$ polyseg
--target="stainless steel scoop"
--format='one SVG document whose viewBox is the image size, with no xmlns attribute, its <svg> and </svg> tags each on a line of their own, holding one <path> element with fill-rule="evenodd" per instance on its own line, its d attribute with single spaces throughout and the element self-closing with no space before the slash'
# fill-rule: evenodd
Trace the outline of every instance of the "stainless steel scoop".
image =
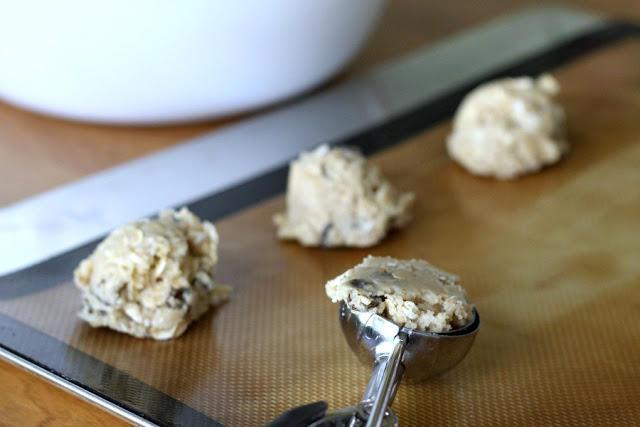
<svg viewBox="0 0 640 427">
<path fill-rule="evenodd" d="M 362 399 L 356 406 L 327 413 L 323 419 L 314 423 L 309 427 L 332 426 L 398 426 L 397 416 L 390 410 L 399 382 L 402 377 L 415 381 L 423 381 L 451 369 L 465 357 L 472 345 L 480 326 L 480 317 L 475 308 L 470 322 L 462 328 L 443 333 L 421 332 L 399 326 L 384 317 L 371 313 L 353 311 L 344 301 L 340 303 L 340 320 L 343 332 L 350 346 L 360 360 L 367 364 L 373 363 L 373 372 Z"/>
</svg>

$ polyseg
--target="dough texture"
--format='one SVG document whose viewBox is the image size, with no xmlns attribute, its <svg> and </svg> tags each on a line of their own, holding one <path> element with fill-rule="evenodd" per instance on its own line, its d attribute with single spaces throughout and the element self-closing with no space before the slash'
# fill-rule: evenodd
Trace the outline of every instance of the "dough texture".
<svg viewBox="0 0 640 427">
<path fill-rule="evenodd" d="M 372 164 L 358 151 L 348 148 L 330 148 L 326 145 L 322 145 L 313 151 L 301 154 L 290 166 L 286 199 L 286 212 L 275 216 L 274 221 L 278 228 L 278 237 L 282 239 L 294 239 L 306 246 L 336 247 L 341 246 L 366 247 L 374 245 L 386 236 L 389 230 L 403 227 L 411 221 L 411 210 L 414 200 L 414 193 L 400 193 L 381 174 L 378 168 Z"/>
<path fill-rule="evenodd" d="M 445 332 L 465 326 L 473 318 L 473 307 L 466 292 L 458 283 L 458 277 L 435 267 L 423 260 L 401 260 L 389 257 L 376 257 L 369 255 L 363 262 L 339 276 L 327 282 L 326 287 L 327 295 L 335 302 L 343 300 L 354 310 L 365 312 L 373 312 L 386 318 L 401 326 L 420 331 Z"/>
<path fill-rule="evenodd" d="M 212 223 L 200 220 L 185 207 L 178 211 L 162 211 L 157 219 L 138 221 L 124 226 L 112 232 L 89 257 L 81 262 L 74 273 L 74 280 L 82 295 L 83 306 L 78 316 L 94 327 L 104 326 L 138 337 L 148 337 L 160 340 L 178 337 L 184 332 L 189 324 L 207 311 L 210 306 L 215 306 L 228 299 L 230 287 L 214 283 L 214 272 L 217 262 L 218 233 Z"/>
<path fill-rule="evenodd" d="M 470 92 L 460 104 L 453 121 L 453 130 L 447 140 L 447 149 L 450 157 L 474 174 L 502 179 L 511 179 L 540 170 L 543 166 L 555 163 L 570 149 L 565 137 L 565 116 L 562 107 L 553 99 L 559 90 L 559 83 L 550 75 L 543 75 L 536 79 L 526 77 L 502 79 L 482 85 Z"/>
</svg>

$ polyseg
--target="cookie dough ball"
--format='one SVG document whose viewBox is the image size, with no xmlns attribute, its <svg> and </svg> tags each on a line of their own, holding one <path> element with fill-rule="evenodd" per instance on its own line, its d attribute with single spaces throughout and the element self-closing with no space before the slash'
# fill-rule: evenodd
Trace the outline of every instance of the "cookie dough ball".
<svg viewBox="0 0 640 427">
<path fill-rule="evenodd" d="M 465 290 L 459 285 L 457 276 L 439 269 L 422 260 L 400 260 L 389 257 L 378 257 L 368 256 L 363 262 L 326 283 L 326 294 L 335 302 L 344 300 L 351 309 L 363 312 L 372 312 L 382 316 L 401 326 L 420 331 L 445 332 L 467 325 L 473 319 L 473 307 Z"/>
<path fill-rule="evenodd" d="M 544 75 L 536 79 L 525 77 L 504 79 L 488 83 L 477 88 L 467 95 L 456 112 L 453 122 L 453 131 L 447 140 L 447 149 L 450 157 L 474 174 L 502 179 L 512 179 L 525 174 L 536 172 L 544 166 L 557 162 L 569 149 L 564 133 L 565 116 L 562 107 L 553 100 L 559 89 L 558 83 L 551 75 Z"/>
<path fill-rule="evenodd" d="M 389 230 L 404 227 L 411 219 L 410 211 L 414 200 L 414 194 L 398 192 L 380 173 L 378 168 L 372 164 L 357 150 L 346 148 L 332 148 L 324 145 L 311 152 L 301 154 L 290 166 L 286 199 L 286 212 L 275 216 L 274 221 L 278 228 L 278 237 L 282 239 L 294 239 L 306 246 L 317 246 L 334 247 L 341 246 L 364 247 L 372 246 L 385 237 Z"/>
<path fill-rule="evenodd" d="M 189 324 L 207 311 L 209 307 L 217 305 L 228 298 L 230 287 L 214 283 L 214 270 L 218 261 L 217 248 L 219 239 L 214 225 L 206 221 L 202 222 L 185 207 L 178 211 L 162 211 L 157 219 L 137 221 L 113 231 L 88 258 L 82 261 L 74 273 L 75 284 L 81 290 L 83 303 L 79 316 L 94 327 L 104 326 L 139 337 L 148 337 L 160 340 L 178 337 L 184 332 Z"/>
</svg>

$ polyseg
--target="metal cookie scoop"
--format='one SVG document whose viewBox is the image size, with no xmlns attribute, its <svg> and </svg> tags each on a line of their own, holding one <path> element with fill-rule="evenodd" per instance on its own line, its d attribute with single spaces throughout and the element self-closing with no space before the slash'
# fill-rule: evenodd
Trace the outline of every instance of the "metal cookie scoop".
<svg viewBox="0 0 640 427">
<path fill-rule="evenodd" d="M 397 416 L 390 409 L 400 380 L 403 376 L 411 380 L 422 381 L 449 370 L 463 360 L 471 347 L 480 326 L 480 317 L 475 308 L 470 322 L 462 328 L 443 333 L 421 332 L 399 326 L 384 317 L 372 313 L 354 311 L 343 300 L 340 304 L 340 320 L 343 332 L 349 344 L 361 361 L 368 364 L 373 363 L 373 372 L 361 401 L 353 407 L 327 413 L 323 419 L 314 423 L 309 427 L 332 426 L 377 426 L 398 426 Z"/>
</svg>

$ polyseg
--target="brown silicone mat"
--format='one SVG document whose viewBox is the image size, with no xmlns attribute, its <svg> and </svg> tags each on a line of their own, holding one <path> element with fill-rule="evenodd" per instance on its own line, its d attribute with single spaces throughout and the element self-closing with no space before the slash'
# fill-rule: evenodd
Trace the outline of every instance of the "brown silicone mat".
<svg viewBox="0 0 640 427">
<path fill-rule="evenodd" d="M 403 426 L 449 425 L 638 425 L 640 412 L 640 40 L 621 41 L 554 70 L 563 90 L 559 99 L 566 109 L 572 153 L 558 165 L 509 183 L 471 176 L 447 159 L 443 143 L 451 125 L 447 121 L 371 157 L 397 187 L 416 192 L 415 220 L 407 229 L 393 234 L 373 249 L 312 249 L 275 240 L 271 216 L 285 206 L 281 195 L 215 222 L 222 240 L 217 280 L 233 287 L 232 301 L 199 320 L 180 339 L 164 342 L 137 339 L 104 329 L 92 329 L 75 317 L 80 301 L 70 280 L 41 288 L 25 282 L 23 291 L 0 299 L 0 313 L 71 347 L 61 355 L 75 361 L 76 350 L 118 370 L 119 376 L 102 373 L 96 384 L 125 390 L 131 377 L 145 385 L 129 393 L 143 393 L 148 386 L 226 426 L 261 425 L 289 407 L 324 399 L 332 410 L 357 403 L 363 392 L 371 370 L 358 362 L 343 339 L 338 322 L 338 308 L 324 294 L 324 283 L 357 263 L 367 254 L 426 259 L 436 265 L 459 274 L 482 316 L 482 327 L 470 354 L 456 369 L 424 384 L 401 383 L 393 408 Z M 75 264 L 50 268 L 70 279 Z M 180 413 L 166 413 L 163 422 L 181 424 Z"/>
</svg>

